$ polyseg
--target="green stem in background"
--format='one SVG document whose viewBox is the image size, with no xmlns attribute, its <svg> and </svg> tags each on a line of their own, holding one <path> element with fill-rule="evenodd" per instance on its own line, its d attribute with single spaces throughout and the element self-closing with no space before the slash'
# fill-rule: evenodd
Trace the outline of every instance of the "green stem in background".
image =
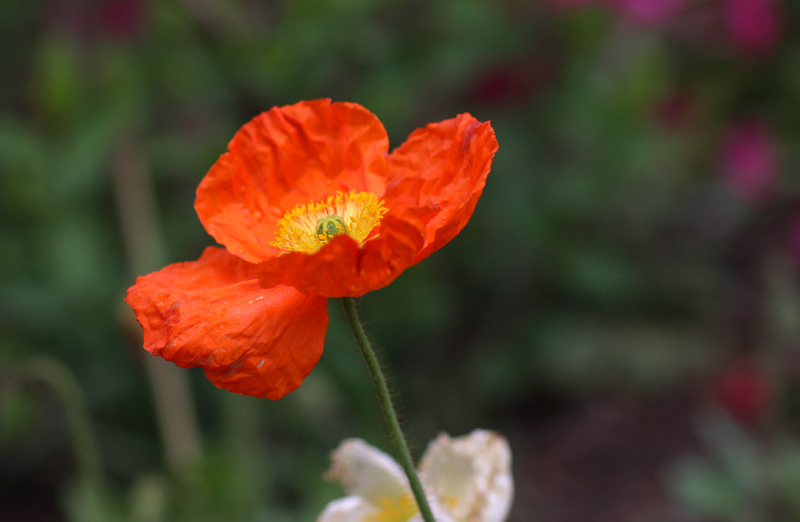
<svg viewBox="0 0 800 522">
<path fill-rule="evenodd" d="M 388 389 L 385 378 L 370 342 L 367 337 L 357 312 L 354 297 L 343 297 L 342 302 L 350 326 L 359 347 L 364 357 L 376 390 L 386 425 L 392 439 L 396 455 L 407 476 L 421 514 L 425 522 L 435 522 L 432 512 L 417 474 L 403 433 L 398 420 Z"/>
<path fill-rule="evenodd" d="M 57 360 L 46 356 L 39 356 L 28 360 L 16 368 L 20 376 L 38 379 L 46 383 L 51 387 L 62 402 L 80 476 L 88 483 L 104 492 L 107 486 L 101 463 L 98 445 L 93 433 L 87 405 L 77 380 L 73 374 L 64 364 Z"/>
<path fill-rule="evenodd" d="M 140 141 L 131 135 L 121 136 L 113 155 L 111 167 L 113 185 L 118 207 L 123 243 L 130 268 L 134 274 L 145 274 L 166 264 L 166 248 L 157 213 L 153 183 L 146 153 Z M 152 392 L 167 464 L 175 472 L 183 472 L 201 458 L 200 432 L 195 414 L 195 406 L 190 390 L 187 373 L 163 359 L 145 354 L 143 357 Z M 131 331 L 141 331 L 133 319 L 133 314 L 128 312 L 127 316 Z M 141 350 L 141 344 L 136 348 Z"/>
</svg>

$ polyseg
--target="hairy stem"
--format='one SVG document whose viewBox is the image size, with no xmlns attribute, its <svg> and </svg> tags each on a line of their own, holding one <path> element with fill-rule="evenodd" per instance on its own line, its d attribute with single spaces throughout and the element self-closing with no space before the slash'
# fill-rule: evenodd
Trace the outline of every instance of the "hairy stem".
<svg viewBox="0 0 800 522">
<path fill-rule="evenodd" d="M 376 390 L 386 426 L 391 436 L 396 456 L 407 476 L 421 514 L 425 522 L 436 522 L 415 469 L 406 440 L 399 423 L 388 389 L 385 378 L 370 342 L 366 335 L 362 324 L 358 316 L 354 298 L 350 297 L 344 297 L 342 303 L 350 326 L 359 347 L 364 357 Z"/>
</svg>

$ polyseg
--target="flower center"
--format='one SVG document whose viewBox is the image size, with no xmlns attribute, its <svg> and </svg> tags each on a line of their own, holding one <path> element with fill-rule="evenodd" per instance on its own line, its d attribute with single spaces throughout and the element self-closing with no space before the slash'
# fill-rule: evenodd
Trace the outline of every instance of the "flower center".
<svg viewBox="0 0 800 522">
<path fill-rule="evenodd" d="M 337 215 L 334 214 L 321 218 L 317 221 L 316 232 L 317 236 L 320 238 L 324 237 L 326 241 L 330 241 L 334 236 L 347 233 L 347 228 L 343 218 Z"/>
<path fill-rule="evenodd" d="M 338 192 L 320 202 L 298 205 L 289 211 L 278 221 L 275 240 L 269 244 L 287 252 L 315 253 L 337 235 L 346 234 L 355 240 L 359 245 L 363 244 L 388 210 L 380 200 L 373 193 L 352 191 L 348 193 Z"/>
<path fill-rule="evenodd" d="M 380 512 L 372 514 L 365 520 L 369 522 L 405 522 L 418 512 L 416 505 L 416 501 L 409 495 L 403 495 L 402 497 L 395 499 L 384 497 L 377 501 L 377 506 Z"/>
</svg>

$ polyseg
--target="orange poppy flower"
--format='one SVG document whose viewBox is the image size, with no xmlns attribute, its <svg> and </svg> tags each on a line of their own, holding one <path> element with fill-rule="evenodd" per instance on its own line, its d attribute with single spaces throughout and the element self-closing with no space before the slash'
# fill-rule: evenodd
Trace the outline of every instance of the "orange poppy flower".
<svg viewBox="0 0 800 522">
<path fill-rule="evenodd" d="M 480 196 L 498 145 L 491 125 L 464 114 L 414 131 L 407 141 L 389 155 L 387 135 L 379 119 L 358 104 L 316 100 L 270 109 L 243 126 L 230 141 L 228 151 L 214 164 L 197 189 L 195 208 L 205 229 L 226 249 L 208 247 L 197 261 L 174 264 L 138 279 L 126 297 L 144 331 L 144 348 L 182 367 L 201 366 L 214 385 L 239 393 L 276 400 L 297 388 L 320 358 L 328 322 L 327 297 L 359 296 L 387 285 L 410 266 L 422 260 L 457 235 L 469 219 Z"/>
</svg>

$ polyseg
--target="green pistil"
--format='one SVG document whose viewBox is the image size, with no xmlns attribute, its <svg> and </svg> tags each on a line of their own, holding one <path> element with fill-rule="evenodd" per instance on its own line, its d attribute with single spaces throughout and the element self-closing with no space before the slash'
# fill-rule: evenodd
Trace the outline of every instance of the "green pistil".
<svg viewBox="0 0 800 522">
<path fill-rule="evenodd" d="M 343 218 L 335 214 L 331 214 L 318 220 L 316 226 L 316 233 L 319 240 L 326 243 L 334 237 L 348 232 Z"/>
</svg>

